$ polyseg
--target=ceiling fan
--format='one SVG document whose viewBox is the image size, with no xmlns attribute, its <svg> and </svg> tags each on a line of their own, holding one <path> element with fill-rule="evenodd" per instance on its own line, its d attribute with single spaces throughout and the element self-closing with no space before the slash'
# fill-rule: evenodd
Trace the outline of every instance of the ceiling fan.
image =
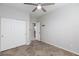
<svg viewBox="0 0 79 59">
<path fill-rule="evenodd" d="M 46 11 L 43 6 L 54 5 L 56 3 L 23 3 L 27 5 L 32 5 L 37 6 L 31 11 L 34 12 L 37 10 L 42 10 L 43 12 L 47 12 Z"/>
</svg>

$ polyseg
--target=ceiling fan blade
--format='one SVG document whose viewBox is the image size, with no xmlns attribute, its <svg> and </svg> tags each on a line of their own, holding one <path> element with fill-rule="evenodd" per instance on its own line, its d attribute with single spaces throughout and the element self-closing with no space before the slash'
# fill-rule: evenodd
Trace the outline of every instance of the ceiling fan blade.
<svg viewBox="0 0 79 59">
<path fill-rule="evenodd" d="M 37 10 L 37 7 L 36 7 L 31 11 L 34 12 Z"/>
<path fill-rule="evenodd" d="M 42 6 L 54 5 L 56 3 L 41 3 Z"/>
<path fill-rule="evenodd" d="M 33 5 L 37 6 L 37 4 L 33 3 L 23 3 L 29 5 Z"/>
<path fill-rule="evenodd" d="M 42 7 L 41 9 L 45 12 L 47 11 Z"/>
</svg>

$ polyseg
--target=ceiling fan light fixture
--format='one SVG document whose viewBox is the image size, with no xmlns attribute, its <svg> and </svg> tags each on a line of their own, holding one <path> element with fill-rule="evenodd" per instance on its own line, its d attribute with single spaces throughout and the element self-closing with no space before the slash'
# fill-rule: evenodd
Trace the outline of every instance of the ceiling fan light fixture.
<svg viewBox="0 0 79 59">
<path fill-rule="evenodd" d="M 43 10 L 41 11 L 46 12 L 46 8 L 45 10 L 43 6 L 55 5 L 54 4 L 56 3 L 25 3 L 23 4 L 32 5 L 36 7 L 31 11 L 34 12 L 37 10 Z"/>
<path fill-rule="evenodd" d="M 41 5 L 38 5 L 37 8 L 39 10 L 42 8 Z"/>
</svg>

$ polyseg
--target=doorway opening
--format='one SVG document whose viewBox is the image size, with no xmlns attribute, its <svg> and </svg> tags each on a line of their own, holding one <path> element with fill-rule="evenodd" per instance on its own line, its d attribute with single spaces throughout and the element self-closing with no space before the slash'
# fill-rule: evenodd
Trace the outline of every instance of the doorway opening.
<svg viewBox="0 0 79 59">
<path fill-rule="evenodd" d="M 39 40 L 40 42 L 40 22 L 35 22 L 37 23 L 33 23 L 33 29 L 34 27 L 33 35 L 35 40 Z"/>
<path fill-rule="evenodd" d="M 33 30 L 34 40 L 36 37 L 36 23 L 33 23 L 33 24 L 34 32 Z"/>
</svg>

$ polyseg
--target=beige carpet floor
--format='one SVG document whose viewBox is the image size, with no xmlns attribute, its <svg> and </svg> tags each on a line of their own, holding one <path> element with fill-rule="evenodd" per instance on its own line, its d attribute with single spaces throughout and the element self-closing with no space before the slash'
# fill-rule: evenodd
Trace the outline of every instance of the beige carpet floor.
<svg viewBox="0 0 79 59">
<path fill-rule="evenodd" d="M 46 43 L 39 41 L 35 41 L 37 40 L 33 41 L 32 42 L 30 45 L 26 45 L 15 48 L 4 51 L 0 53 L 1 56 L 78 56 L 76 54 L 66 51 L 62 49 L 56 47 L 52 45 L 50 45 Z"/>
</svg>

